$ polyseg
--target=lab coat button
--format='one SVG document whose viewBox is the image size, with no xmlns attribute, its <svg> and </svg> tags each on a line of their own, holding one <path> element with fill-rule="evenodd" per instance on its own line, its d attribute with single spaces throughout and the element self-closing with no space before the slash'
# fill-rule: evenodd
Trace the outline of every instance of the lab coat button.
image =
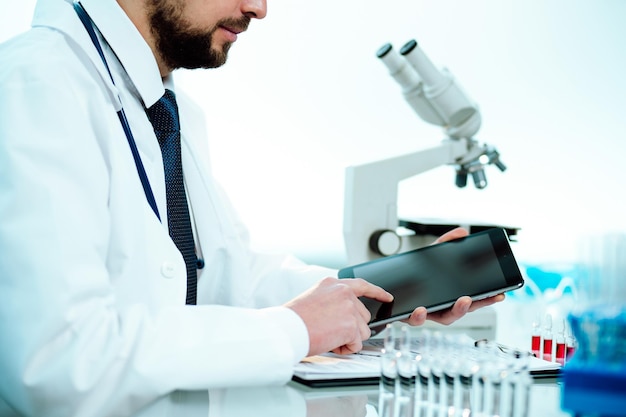
<svg viewBox="0 0 626 417">
<path fill-rule="evenodd" d="M 197 269 L 203 269 L 205 265 L 205 261 L 203 259 L 199 258 L 197 260 L 196 266 L 197 264 Z"/>
<path fill-rule="evenodd" d="M 161 267 L 161 271 L 162 275 L 166 278 L 172 278 L 175 276 L 176 270 L 175 265 L 170 262 L 164 262 Z"/>
</svg>

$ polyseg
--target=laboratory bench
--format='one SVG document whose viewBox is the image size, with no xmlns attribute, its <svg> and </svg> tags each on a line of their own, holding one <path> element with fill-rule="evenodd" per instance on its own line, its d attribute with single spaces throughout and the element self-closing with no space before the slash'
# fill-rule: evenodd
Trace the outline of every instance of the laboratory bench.
<svg viewBox="0 0 626 417">
<path fill-rule="evenodd" d="M 311 388 L 293 381 L 285 385 L 215 389 L 204 391 L 177 391 L 158 400 L 132 417 L 164 417 L 168 416 L 185 417 L 352 417 L 388 417 L 379 412 L 378 399 L 379 385 L 323 388 Z M 560 409 L 560 384 L 554 379 L 537 381 L 531 386 L 528 417 L 567 417 L 571 415 Z M 5 417 L 19 417 L 18 415 L 0 406 L 0 416 Z M 439 414 L 420 414 L 412 417 L 439 417 Z"/>
<path fill-rule="evenodd" d="M 219 389 L 206 392 L 177 392 L 156 403 L 137 416 L 140 417 L 165 416 L 198 417 L 244 417 L 248 416 L 263 417 L 383 417 L 378 409 L 378 385 L 356 387 L 310 388 L 295 382 L 283 386 Z M 571 416 L 560 409 L 560 385 L 554 380 L 549 381 L 543 380 L 532 384 L 528 417 L 556 417 Z M 427 417 L 425 414 L 414 417 Z"/>
</svg>

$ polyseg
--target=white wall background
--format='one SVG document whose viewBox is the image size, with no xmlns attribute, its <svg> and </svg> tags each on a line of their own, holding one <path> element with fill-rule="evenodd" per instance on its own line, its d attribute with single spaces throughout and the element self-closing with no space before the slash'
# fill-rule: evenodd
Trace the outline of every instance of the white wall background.
<svg viewBox="0 0 626 417">
<path fill-rule="evenodd" d="M 483 123 L 477 139 L 496 145 L 509 169 L 503 174 L 493 167 L 487 171 L 489 186 L 484 190 L 455 188 L 453 169 L 444 166 L 401 184 L 400 214 L 423 217 L 474 218 L 523 228 L 514 247 L 520 261 L 534 263 L 569 261 L 576 255 L 576 240 L 587 232 L 626 228 L 625 166 L 626 32 L 626 1 L 620 0 L 320 0 L 316 1 L 270 0 L 268 18 L 253 23 L 232 48 L 228 64 L 219 70 L 181 72 L 177 81 L 207 109 L 214 169 L 249 226 L 256 245 L 264 249 L 294 252 L 307 260 L 337 265 L 342 263 L 343 172 L 346 166 L 409 152 L 436 145 L 443 138 L 440 129 L 422 122 L 403 100 L 398 87 L 374 54 L 381 45 L 390 41 L 398 48 L 414 37 L 437 66 L 447 66 L 481 108 Z M 0 0 L 0 41 L 28 27 L 34 0 Z"/>
</svg>

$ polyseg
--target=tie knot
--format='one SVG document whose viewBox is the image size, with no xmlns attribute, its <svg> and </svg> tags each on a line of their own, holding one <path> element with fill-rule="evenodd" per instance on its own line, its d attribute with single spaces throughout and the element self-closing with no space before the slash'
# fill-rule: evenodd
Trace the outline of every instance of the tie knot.
<svg viewBox="0 0 626 417">
<path fill-rule="evenodd" d="M 170 90 L 166 89 L 164 94 L 154 105 L 147 109 L 147 113 L 155 131 L 170 132 L 179 131 L 180 129 L 178 110 L 174 93 Z"/>
</svg>

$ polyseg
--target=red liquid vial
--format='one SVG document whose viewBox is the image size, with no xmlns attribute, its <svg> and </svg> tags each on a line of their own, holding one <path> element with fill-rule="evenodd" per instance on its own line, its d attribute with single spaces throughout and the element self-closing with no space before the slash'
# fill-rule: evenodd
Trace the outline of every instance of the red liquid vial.
<svg viewBox="0 0 626 417">
<path fill-rule="evenodd" d="M 532 326 L 531 351 L 534 356 L 541 359 L 541 344 L 542 334 L 540 317 L 538 313 L 532 324 Z"/>
<path fill-rule="evenodd" d="M 566 362 L 569 362 L 574 354 L 576 350 L 576 341 L 572 333 L 570 326 L 566 327 L 567 334 L 566 339 Z"/>
<path fill-rule="evenodd" d="M 543 343 L 543 359 L 547 361 L 552 361 L 552 357 L 553 341 L 551 338 L 544 338 Z"/>
<path fill-rule="evenodd" d="M 534 356 L 538 358 L 541 357 L 541 336 L 539 335 L 534 335 L 532 336 L 531 347 L 531 351 Z"/>
<path fill-rule="evenodd" d="M 573 356 L 576 350 L 575 346 L 573 345 L 568 345 L 566 349 L 566 361 L 567 361 L 571 360 L 572 356 Z"/>
<path fill-rule="evenodd" d="M 560 364 L 560 365 L 564 365 L 566 360 L 566 342 L 565 333 L 566 325 L 565 320 L 561 320 L 561 324 L 556 337 L 556 351 L 555 356 L 556 362 Z"/>
<path fill-rule="evenodd" d="M 547 361 L 552 361 L 553 355 L 553 346 L 552 323 L 552 317 L 550 314 L 546 314 L 544 321 L 543 344 L 543 359 Z"/>
<path fill-rule="evenodd" d="M 559 364 L 564 365 L 566 360 L 566 347 L 565 343 L 557 343 L 556 346 L 556 360 Z"/>
</svg>

